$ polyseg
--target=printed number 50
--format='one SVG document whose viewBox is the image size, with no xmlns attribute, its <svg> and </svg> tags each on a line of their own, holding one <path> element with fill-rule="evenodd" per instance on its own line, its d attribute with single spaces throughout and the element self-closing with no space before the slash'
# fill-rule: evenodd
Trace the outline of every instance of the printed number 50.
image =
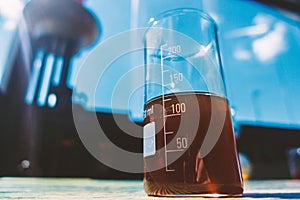
<svg viewBox="0 0 300 200">
<path fill-rule="evenodd" d="M 181 137 L 183 138 L 178 138 L 176 139 L 177 149 L 183 149 L 187 148 L 188 144 L 187 139 L 186 137 Z"/>
</svg>

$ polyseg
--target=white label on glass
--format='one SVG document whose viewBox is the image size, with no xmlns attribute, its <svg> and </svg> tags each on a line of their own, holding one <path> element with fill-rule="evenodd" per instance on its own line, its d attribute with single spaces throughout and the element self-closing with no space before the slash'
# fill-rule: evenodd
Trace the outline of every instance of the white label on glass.
<svg viewBox="0 0 300 200">
<path fill-rule="evenodd" d="M 143 130 L 143 134 L 144 142 L 143 147 L 144 157 L 150 156 L 155 154 L 156 149 L 155 140 L 155 123 L 153 122 L 150 123 L 144 126 Z"/>
</svg>

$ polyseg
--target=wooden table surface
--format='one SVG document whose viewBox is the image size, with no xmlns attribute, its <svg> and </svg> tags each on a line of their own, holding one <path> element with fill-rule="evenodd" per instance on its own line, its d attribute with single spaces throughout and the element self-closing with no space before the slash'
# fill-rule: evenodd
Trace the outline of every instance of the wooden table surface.
<svg viewBox="0 0 300 200">
<path fill-rule="evenodd" d="M 102 199 L 127 200 L 136 199 L 143 200 L 160 199 L 157 197 L 149 197 L 144 193 L 143 186 L 143 182 L 139 180 L 130 181 L 118 180 L 120 181 L 112 180 L 77 179 L 70 178 L 66 179 L 54 178 L 11 178 L 0 178 L 0 199 L 57 199 L 55 200 L 64 199 Z M 244 197 L 234 198 L 235 199 L 300 199 L 300 180 L 270 180 L 266 181 L 251 181 L 245 182 L 245 186 Z M 170 199 L 174 200 L 176 198 L 159 198 L 165 200 Z M 179 198 L 182 199 L 202 199 L 200 198 Z M 231 198 L 226 198 L 227 200 Z"/>
</svg>

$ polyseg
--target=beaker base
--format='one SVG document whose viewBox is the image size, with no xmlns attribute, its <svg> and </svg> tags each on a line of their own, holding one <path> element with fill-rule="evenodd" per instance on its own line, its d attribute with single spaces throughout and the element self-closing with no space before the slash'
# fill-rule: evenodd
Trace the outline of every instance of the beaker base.
<svg viewBox="0 0 300 200">
<path fill-rule="evenodd" d="M 154 196 L 177 197 L 181 197 L 179 196 L 186 197 L 235 197 L 242 196 L 243 191 L 243 187 L 241 185 L 237 184 L 210 184 L 188 183 L 159 183 L 155 182 L 157 183 L 145 183 L 145 192 L 150 196 Z"/>
</svg>

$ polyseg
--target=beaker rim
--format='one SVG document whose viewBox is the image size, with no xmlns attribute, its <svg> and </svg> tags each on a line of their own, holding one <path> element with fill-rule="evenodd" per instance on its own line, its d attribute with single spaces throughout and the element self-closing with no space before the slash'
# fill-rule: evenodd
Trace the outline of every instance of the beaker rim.
<svg viewBox="0 0 300 200">
<path fill-rule="evenodd" d="M 153 27 L 151 26 L 156 25 L 153 23 L 157 22 L 162 19 L 165 18 L 169 17 L 174 16 L 191 13 L 196 13 L 200 15 L 201 15 L 202 19 L 206 20 L 212 23 L 214 27 L 215 25 L 216 27 L 216 23 L 214 19 L 209 15 L 205 12 L 199 9 L 186 7 L 187 8 L 178 8 L 167 10 L 161 13 L 154 17 L 151 17 L 148 22 L 148 28 Z"/>
</svg>

